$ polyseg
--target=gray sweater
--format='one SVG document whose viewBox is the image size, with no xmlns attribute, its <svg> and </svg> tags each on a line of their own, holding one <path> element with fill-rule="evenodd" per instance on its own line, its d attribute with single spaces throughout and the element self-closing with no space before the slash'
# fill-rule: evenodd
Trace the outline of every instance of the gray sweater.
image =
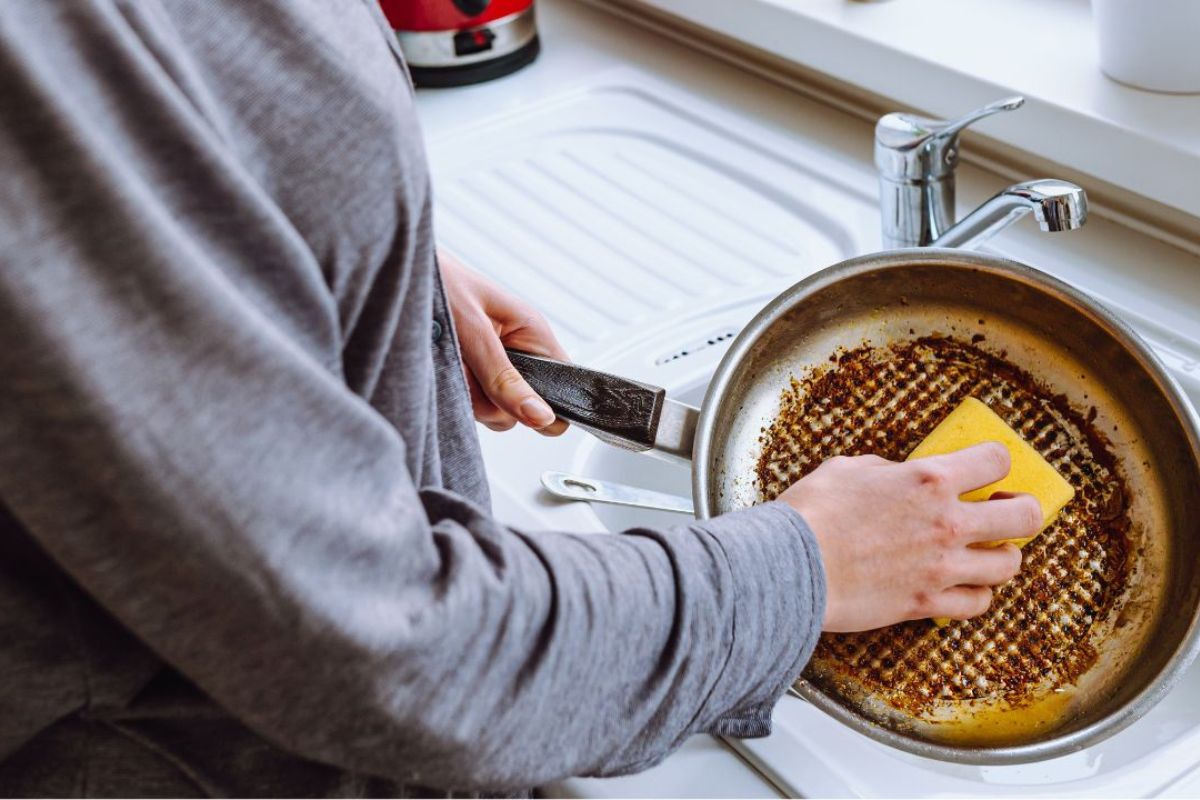
<svg viewBox="0 0 1200 800">
<path fill-rule="evenodd" d="M 763 735 L 773 703 L 801 670 L 816 641 L 824 603 L 823 573 L 814 539 L 797 514 L 776 503 L 705 522 L 605 536 L 519 530 L 492 519 L 456 344 L 435 268 L 428 175 L 405 68 L 373 0 L 10 1 L 0 4 L 0 682 L 0 794 L 113 795 L 394 795 L 420 787 L 508 790 L 571 775 L 609 775 L 648 767 L 696 732 Z"/>
</svg>

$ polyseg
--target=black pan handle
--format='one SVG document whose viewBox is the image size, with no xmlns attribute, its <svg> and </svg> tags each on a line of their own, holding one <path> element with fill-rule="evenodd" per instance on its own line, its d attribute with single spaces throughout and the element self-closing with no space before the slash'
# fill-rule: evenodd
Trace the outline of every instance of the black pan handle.
<svg viewBox="0 0 1200 800">
<path fill-rule="evenodd" d="M 648 450 L 653 448 L 666 393 L 664 389 L 562 361 L 509 349 L 507 353 L 514 366 L 531 386 L 551 407 L 559 417 L 580 425 L 604 440 L 627 449 Z"/>
</svg>

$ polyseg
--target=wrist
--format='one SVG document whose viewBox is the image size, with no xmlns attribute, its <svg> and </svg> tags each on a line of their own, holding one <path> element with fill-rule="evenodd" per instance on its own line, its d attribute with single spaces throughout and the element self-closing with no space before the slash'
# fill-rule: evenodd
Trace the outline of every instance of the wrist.
<svg viewBox="0 0 1200 800">
<path fill-rule="evenodd" d="M 815 545 L 824 580 L 825 591 L 822 618 L 822 628 L 827 628 L 838 620 L 842 608 L 836 590 L 837 580 L 830 577 L 826 555 L 828 545 L 822 533 L 828 528 L 822 521 L 818 503 L 812 503 L 798 483 L 781 495 L 775 502 L 797 517 L 802 525 L 807 529 Z"/>
</svg>

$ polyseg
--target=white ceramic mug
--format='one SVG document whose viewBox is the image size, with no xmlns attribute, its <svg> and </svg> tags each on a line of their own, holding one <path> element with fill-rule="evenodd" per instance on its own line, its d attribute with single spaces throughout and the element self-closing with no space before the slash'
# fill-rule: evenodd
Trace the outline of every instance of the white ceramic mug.
<svg viewBox="0 0 1200 800">
<path fill-rule="evenodd" d="M 1136 87 L 1156 91 L 1178 93 L 1200 93 L 1200 0 L 1091 0 L 1099 38 L 1101 67 L 1109 77 Z"/>
</svg>

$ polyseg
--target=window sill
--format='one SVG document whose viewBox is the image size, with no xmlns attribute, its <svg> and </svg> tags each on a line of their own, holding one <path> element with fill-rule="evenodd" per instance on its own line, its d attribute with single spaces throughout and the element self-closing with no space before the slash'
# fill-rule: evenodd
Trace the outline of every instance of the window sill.
<svg viewBox="0 0 1200 800">
<path fill-rule="evenodd" d="M 1089 4 L 1084 0 L 895 0 L 879 3 L 825 0 L 628 0 L 623 5 L 649 8 L 862 89 L 933 115 L 952 116 L 1009 94 L 1025 94 L 1028 103 L 1019 113 L 990 118 L 979 130 L 999 142 L 1097 178 L 1194 217 L 1200 217 L 1200 95 L 1164 95 L 1133 89 L 1106 78 L 1100 71 Z"/>
</svg>

